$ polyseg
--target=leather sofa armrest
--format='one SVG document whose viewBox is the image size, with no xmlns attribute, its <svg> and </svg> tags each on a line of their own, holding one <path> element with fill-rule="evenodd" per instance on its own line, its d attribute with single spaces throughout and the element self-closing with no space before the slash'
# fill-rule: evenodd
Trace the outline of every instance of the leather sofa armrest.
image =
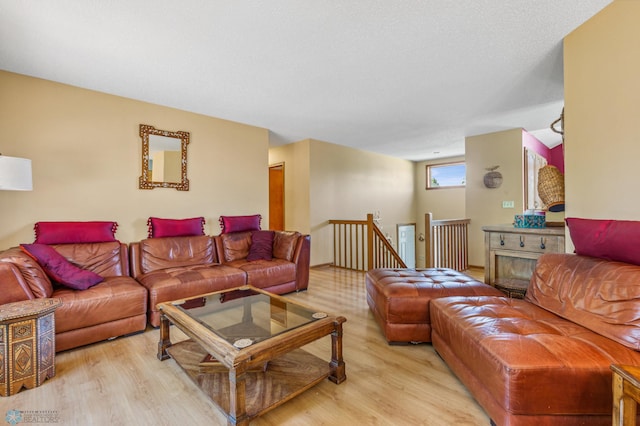
<svg viewBox="0 0 640 426">
<path fill-rule="evenodd" d="M 142 274 L 141 258 L 140 249 L 140 242 L 134 242 L 129 244 L 129 260 L 130 274 L 133 278 L 137 278 L 138 276 Z"/>
<path fill-rule="evenodd" d="M 296 265 L 296 291 L 308 289 L 310 266 L 310 235 L 301 235 L 298 240 L 297 246 L 292 260 Z"/>
<path fill-rule="evenodd" d="M 4 262 L 0 261 L 0 305 L 30 299 L 35 299 L 35 297 L 16 266 L 9 262 Z"/>
<path fill-rule="evenodd" d="M 120 247 L 120 256 L 122 267 L 123 273 L 127 276 L 131 276 L 130 262 L 129 255 L 129 249 L 127 244 L 121 242 Z"/>
<path fill-rule="evenodd" d="M 226 263 L 224 253 L 224 249 L 221 235 L 217 235 L 212 237 L 214 240 L 214 244 L 217 262 L 221 264 Z"/>
</svg>

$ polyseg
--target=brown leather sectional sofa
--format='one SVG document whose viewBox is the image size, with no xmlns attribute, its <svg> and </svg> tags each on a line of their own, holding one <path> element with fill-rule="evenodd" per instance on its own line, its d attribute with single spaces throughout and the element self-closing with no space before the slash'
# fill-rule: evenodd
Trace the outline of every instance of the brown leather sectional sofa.
<svg viewBox="0 0 640 426">
<path fill-rule="evenodd" d="M 157 327 L 159 317 L 155 305 L 160 302 L 184 298 L 218 290 L 249 284 L 281 294 L 306 289 L 308 285 L 310 237 L 296 232 L 275 231 L 274 261 L 260 260 L 243 263 L 241 258 L 219 261 L 226 252 L 224 248 L 216 247 L 216 237 L 202 236 L 155 238 L 127 245 L 119 242 L 58 244 L 52 246 L 68 260 L 81 268 L 95 272 L 105 278 L 102 282 L 85 290 L 74 290 L 66 287 L 54 285 L 37 262 L 17 247 L 0 252 L 0 304 L 42 297 L 61 298 L 62 304 L 56 311 L 56 352 L 144 330 L 148 322 Z"/>
<path fill-rule="evenodd" d="M 432 345 L 497 425 L 610 425 L 612 412 L 612 379 L 611 364 L 640 364 L 640 266 L 572 254 L 546 254 L 540 257 L 524 300 L 490 296 L 445 297 L 431 300 Z"/>
<path fill-rule="evenodd" d="M 275 231 L 272 260 L 246 261 L 251 243 L 251 232 L 234 232 L 214 237 L 206 236 L 172 237 L 147 239 L 130 245 L 131 265 L 131 275 L 147 289 L 149 294 L 149 323 L 155 327 L 159 326 L 160 315 L 156 307 L 158 303 L 185 298 L 219 290 L 241 286 L 246 284 L 278 294 L 304 290 L 308 287 L 310 255 L 310 237 L 297 232 Z"/>
</svg>

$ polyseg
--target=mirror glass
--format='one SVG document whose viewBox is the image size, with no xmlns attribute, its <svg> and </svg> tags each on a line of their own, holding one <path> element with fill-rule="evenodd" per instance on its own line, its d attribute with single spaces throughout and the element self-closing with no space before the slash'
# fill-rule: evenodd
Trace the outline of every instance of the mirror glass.
<svg viewBox="0 0 640 426">
<path fill-rule="evenodd" d="M 159 187 L 176 189 L 185 191 L 189 189 L 189 182 L 187 178 L 187 146 L 189 142 L 189 133 L 182 131 L 169 131 L 156 129 L 152 126 L 140 124 L 140 134 L 142 141 L 142 174 L 139 179 L 139 189 L 151 189 Z"/>
</svg>

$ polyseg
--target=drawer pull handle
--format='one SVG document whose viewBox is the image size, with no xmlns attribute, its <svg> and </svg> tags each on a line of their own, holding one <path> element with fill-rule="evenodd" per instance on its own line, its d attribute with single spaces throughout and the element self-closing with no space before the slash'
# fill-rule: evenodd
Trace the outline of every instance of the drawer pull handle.
<svg viewBox="0 0 640 426">
<path fill-rule="evenodd" d="M 503 246 L 505 245 L 504 238 L 504 236 L 502 235 L 500 235 L 500 245 Z"/>
<path fill-rule="evenodd" d="M 541 237 L 540 249 L 544 250 L 546 248 L 545 241 L 543 237 Z"/>
<path fill-rule="evenodd" d="M 524 237 L 522 236 L 520 236 L 520 247 L 524 247 L 525 246 L 524 241 Z"/>
</svg>

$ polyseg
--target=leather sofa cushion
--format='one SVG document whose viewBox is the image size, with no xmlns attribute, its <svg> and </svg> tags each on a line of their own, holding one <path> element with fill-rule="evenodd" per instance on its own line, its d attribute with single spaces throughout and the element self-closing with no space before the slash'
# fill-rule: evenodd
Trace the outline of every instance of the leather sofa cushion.
<svg viewBox="0 0 640 426">
<path fill-rule="evenodd" d="M 291 262 L 295 253 L 296 244 L 301 235 L 298 231 L 276 231 L 274 237 L 273 257 L 286 260 Z"/>
<path fill-rule="evenodd" d="M 62 305 L 58 307 L 55 314 L 56 322 L 56 333 L 83 328 L 118 320 L 124 318 L 147 314 L 147 291 L 131 277 L 108 277 L 102 282 L 84 291 L 78 291 L 64 287 L 55 288 L 52 297 L 61 299 Z"/>
<path fill-rule="evenodd" d="M 129 272 L 125 265 L 127 265 L 126 246 L 117 241 L 112 242 L 94 243 L 62 244 L 57 244 L 52 246 L 59 253 L 79 267 L 93 272 L 103 277 L 114 276 L 128 276 Z M 123 265 L 123 258 L 125 263 Z"/>
<path fill-rule="evenodd" d="M 208 236 L 184 236 L 180 237 L 152 238 L 143 240 L 139 242 L 140 264 L 143 275 L 144 274 L 163 269 L 197 265 L 203 264 L 208 265 L 215 263 L 215 249 L 213 239 Z"/>
<path fill-rule="evenodd" d="M 635 350 L 640 350 L 640 266 L 594 258 L 569 254 L 545 254 L 539 258 L 526 295 L 526 300 L 562 317 Z"/>
<path fill-rule="evenodd" d="M 203 294 L 246 285 L 246 273 L 241 270 L 218 264 L 211 265 L 196 265 L 158 270 L 137 277 L 138 281 L 148 290 L 149 298 L 149 309 L 151 313 L 157 312 L 156 304 L 164 302 L 183 299 Z M 159 326 L 159 319 L 157 315 L 151 315 L 149 319 L 153 326 Z"/>
<path fill-rule="evenodd" d="M 639 364 L 640 353 L 636 352 L 524 300 L 501 297 L 481 296 L 476 297 L 448 297 L 431 300 L 431 319 L 434 332 L 434 348 L 439 351 L 453 353 L 477 381 L 485 387 L 499 405 L 514 415 L 573 414 L 611 414 L 611 364 Z"/>
<path fill-rule="evenodd" d="M 292 262 L 281 259 L 275 259 L 269 260 L 259 260 L 253 261 L 239 260 L 227 263 L 228 266 L 240 269 L 246 273 L 247 277 L 247 284 L 259 288 L 265 288 L 285 283 L 291 282 L 296 280 L 296 265 Z"/>
<path fill-rule="evenodd" d="M 220 235 L 218 240 L 222 242 L 223 247 L 224 259 L 225 262 L 232 262 L 238 260 L 245 259 L 249 254 L 251 243 L 251 232 L 233 232 Z"/>
</svg>

